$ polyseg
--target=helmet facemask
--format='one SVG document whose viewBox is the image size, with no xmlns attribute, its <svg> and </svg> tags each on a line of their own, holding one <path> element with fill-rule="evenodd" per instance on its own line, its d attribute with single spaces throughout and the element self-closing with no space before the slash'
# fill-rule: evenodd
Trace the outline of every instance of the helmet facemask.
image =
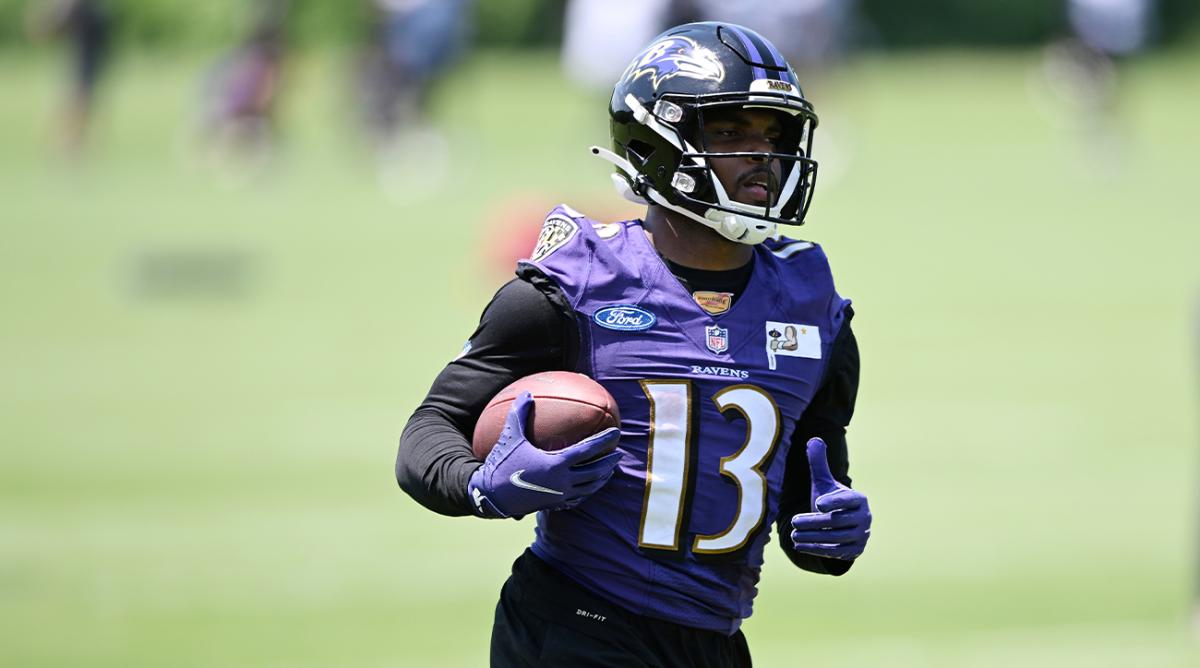
<svg viewBox="0 0 1200 668">
<path fill-rule="evenodd" d="M 629 157 L 627 161 L 612 160 L 618 156 L 606 151 L 592 150 L 615 163 L 624 174 L 629 193 L 644 201 L 659 204 L 712 228 L 728 238 L 743 243 L 756 244 L 778 235 L 777 224 L 800 225 L 811 201 L 818 163 L 811 159 L 812 133 L 818 121 L 807 102 L 781 93 L 765 92 L 692 96 L 668 94 L 661 97 L 650 111 L 632 97 L 625 99 L 642 131 L 624 142 L 616 141 L 616 149 Z M 762 109 L 777 112 L 780 120 L 780 141 L 770 152 L 716 152 L 704 143 L 705 122 L 715 114 L 733 109 Z M 756 159 L 772 177 L 769 200 L 761 205 L 736 201 L 719 179 L 712 160 Z M 778 173 L 771 167 L 779 164 Z"/>
<path fill-rule="evenodd" d="M 693 128 L 678 128 L 680 135 L 691 135 L 692 141 L 683 143 L 684 151 L 680 153 L 676 174 L 672 177 L 670 198 L 706 217 L 712 212 L 749 216 L 770 224 L 799 224 L 810 204 L 817 163 L 810 158 L 812 131 L 817 119 L 809 113 L 803 115 L 792 107 L 760 103 L 748 104 L 743 100 L 730 101 L 710 100 L 692 105 Z M 778 134 L 770 151 L 729 151 L 707 144 L 710 121 L 728 117 L 727 111 L 759 109 L 773 112 L 778 120 Z M 737 188 L 753 174 L 767 180 L 767 201 L 761 205 L 736 200 Z M 745 167 L 732 176 L 740 180 L 727 185 L 720 180 L 715 165 L 716 161 L 739 161 L 745 165 L 757 163 L 755 167 Z"/>
<path fill-rule="evenodd" d="M 731 24 L 703 22 L 679 26 L 666 31 L 635 57 L 614 88 L 609 107 L 613 151 L 593 147 L 592 152 L 618 167 L 612 181 L 627 198 L 641 203 L 658 205 L 713 229 L 730 240 L 753 245 L 778 235 L 778 224 L 801 225 L 811 201 L 817 166 L 811 158 L 812 134 L 818 120 L 809 102 L 805 100 L 794 71 L 774 46 L 752 30 Z M 719 147 L 704 145 L 704 127 L 713 115 L 741 109 L 775 111 L 780 130 L 770 143 L 721 142 Z M 756 187 L 745 188 L 741 177 L 755 161 L 777 177 L 767 198 Z M 747 114 L 738 121 L 758 125 L 757 133 L 769 125 Z M 734 192 L 729 192 L 717 174 L 724 174 Z M 756 153 L 733 153 L 748 148 Z"/>
</svg>

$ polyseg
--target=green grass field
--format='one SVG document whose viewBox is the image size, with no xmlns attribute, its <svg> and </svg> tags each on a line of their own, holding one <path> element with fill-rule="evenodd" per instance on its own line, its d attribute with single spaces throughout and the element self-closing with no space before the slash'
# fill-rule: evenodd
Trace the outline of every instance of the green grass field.
<svg viewBox="0 0 1200 668">
<path fill-rule="evenodd" d="M 391 470 L 398 432 L 439 368 L 457 352 L 501 278 L 481 268 L 482 221 L 514 197 L 611 204 L 606 168 L 585 147 L 607 141 L 603 96 L 571 89 L 550 57 L 489 54 L 470 60 L 437 98 L 438 121 L 453 152 L 453 180 L 396 197 L 382 191 L 364 153 L 351 144 L 342 61 L 317 53 L 296 64 L 286 102 L 285 147 L 277 171 L 240 188 L 198 159 L 187 130 L 201 58 L 133 55 L 118 63 L 90 157 L 72 166 L 50 152 L 58 62 L 6 52 L 0 59 L 0 415 L 0 664 L 7 666 L 484 666 L 493 602 L 512 559 L 531 538 L 533 524 L 444 518 L 424 511 L 396 489 Z M 1198 54 L 1194 51 L 1154 56 L 1126 69 L 1119 125 L 1100 142 L 1083 133 L 1060 101 L 1039 102 L 1038 53 L 908 55 L 863 57 L 822 88 L 817 104 L 840 151 L 841 178 L 822 180 L 804 236 L 825 244 L 843 292 L 854 299 L 865 370 L 851 445 L 855 483 L 870 494 L 877 521 L 869 552 L 844 579 L 821 578 L 792 569 L 772 545 L 748 633 L 757 664 L 910 667 L 1181 667 L 1200 665 L 1200 648 L 1189 626 L 1197 537 L 1200 233 L 1194 212 Z M 171 291 L 152 268 L 176 258 L 225 258 L 232 283 Z"/>
</svg>

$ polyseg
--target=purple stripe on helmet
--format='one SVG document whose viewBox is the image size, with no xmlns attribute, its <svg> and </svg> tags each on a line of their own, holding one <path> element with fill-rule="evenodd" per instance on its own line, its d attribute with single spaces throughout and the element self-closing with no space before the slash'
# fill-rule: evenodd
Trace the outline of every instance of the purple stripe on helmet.
<svg viewBox="0 0 1200 668">
<path fill-rule="evenodd" d="M 765 45 L 774 61 L 774 64 L 785 73 L 789 70 L 789 66 L 784 58 L 771 41 L 763 37 L 762 41 Z M 781 72 L 781 79 L 785 78 Z"/>
<path fill-rule="evenodd" d="M 748 54 L 755 63 L 762 63 L 762 56 L 750 39 L 741 29 L 732 25 L 726 26 L 737 36 L 747 50 Z M 752 65 L 753 76 L 757 79 L 768 79 L 766 70 L 758 65 Z"/>
</svg>

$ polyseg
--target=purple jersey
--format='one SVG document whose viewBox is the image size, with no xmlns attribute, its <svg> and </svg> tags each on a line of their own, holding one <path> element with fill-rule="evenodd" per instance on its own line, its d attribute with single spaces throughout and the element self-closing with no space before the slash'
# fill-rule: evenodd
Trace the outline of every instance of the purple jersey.
<svg viewBox="0 0 1200 668">
<path fill-rule="evenodd" d="M 604 385 L 618 402 L 622 417 L 620 449 L 624 456 L 611 482 L 572 511 L 540 512 L 533 551 L 578 583 L 632 612 L 693 627 L 733 633 L 750 613 L 765 549 L 777 511 L 787 458 L 795 426 L 816 391 L 848 302 L 836 295 L 825 255 L 817 245 L 798 241 L 770 241 L 754 248 L 754 268 L 747 287 L 728 310 L 716 316 L 702 308 L 670 271 L 643 233 L 640 220 L 600 225 L 561 205 L 548 216 L 530 262 L 556 282 L 575 311 L 581 337 L 578 369 Z"/>
</svg>

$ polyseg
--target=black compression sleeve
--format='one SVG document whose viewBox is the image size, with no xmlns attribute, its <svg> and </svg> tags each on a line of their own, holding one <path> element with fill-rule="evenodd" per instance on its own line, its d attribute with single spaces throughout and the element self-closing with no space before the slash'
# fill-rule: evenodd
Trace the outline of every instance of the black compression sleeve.
<svg viewBox="0 0 1200 668">
<path fill-rule="evenodd" d="M 470 476 L 480 464 L 471 451 L 469 442 L 476 420 L 489 400 L 502 388 L 520 377 L 543 371 L 571 368 L 577 337 L 573 316 L 557 288 L 548 281 L 531 275 L 526 280 L 514 279 L 502 287 L 485 309 L 467 352 L 442 369 L 426 397 L 410 418 L 400 438 L 395 470 L 400 487 L 425 507 L 444 515 L 465 515 L 474 513 L 466 489 Z"/>
<path fill-rule="evenodd" d="M 839 332 L 831 351 L 831 359 L 821 386 L 797 426 L 788 458 L 777 523 L 777 531 L 781 547 L 795 565 L 805 570 L 820 574 L 841 575 L 849 570 L 853 562 L 798 553 L 792 550 L 790 518 L 795 514 L 811 511 L 811 479 L 805 445 L 810 438 L 819 437 L 825 441 L 831 472 L 840 483 L 851 486 L 845 431 L 853 414 L 859 380 L 859 350 L 849 322 L 854 313 L 848 309 L 846 322 Z"/>
</svg>

